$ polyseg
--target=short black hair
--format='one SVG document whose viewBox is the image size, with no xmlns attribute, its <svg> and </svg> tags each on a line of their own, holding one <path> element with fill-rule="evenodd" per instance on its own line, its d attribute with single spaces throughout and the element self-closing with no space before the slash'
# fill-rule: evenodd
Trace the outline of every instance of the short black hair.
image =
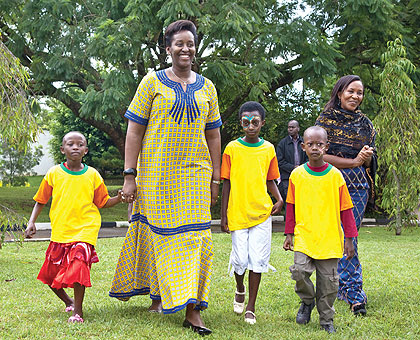
<svg viewBox="0 0 420 340">
<path fill-rule="evenodd" d="M 326 131 L 323 127 L 319 126 L 310 126 L 312 127 L 308 127 L 304 132 L 304 133 L 303 137 L 305 141 L 305 137 L 311 132 L 314 131 L 322 133 L 325 138 L 325 141 L 329 142 L 328 141 L 328 135 Z"/>
<path fill-rule="evenodd" d="M 300 128 L 300 125 L 298 121 L 294 119 L 291 120 L 287 122 L 289 123 L 286 125 L 288 125 L 293 122 L 296 122 L 298 128 Z"/>
<path fill-rule="evenodd" d="M 192 22 L 188 20 L 179 20 L 174 22 L 173 22 L 166 28 L 164 36 L 165 46 L 166 47 L 170 47 L 172 43 L 173 37 L 176 34 L 182 31 L 189 31 L 193 34 L 194 38 L 194 43 L 196 47 L 198 44 L 198 39 L 196 27 L 193 22 Z"/>
<path fill-rule="evenodd" d="M 71 134 L 79 134 L 85 141 L 87 146 L 87 140 L 84 134 L 79 131 L 73 130 L 75 131 L 71 131 L 65 134 L 62 139 L 62 145 L 64 145 L 66 137 Z"/>
<path fill-rule="evenodd" d="M 254 101 L 248 101 L 241 105 L 240 110 L 239 108 L 239 112 L 238 116 L 240 120 L 243 112 L 250 112 L 257 111 L 260 115 L 263 121 L 264 119 L 265 121 L 265 110 L 263 106 L 259 103 Z"/>
</svg>

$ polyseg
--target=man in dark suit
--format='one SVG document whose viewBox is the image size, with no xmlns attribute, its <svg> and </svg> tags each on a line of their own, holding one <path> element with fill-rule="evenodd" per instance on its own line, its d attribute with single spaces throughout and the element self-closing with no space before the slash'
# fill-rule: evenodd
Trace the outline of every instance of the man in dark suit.
<svg viewBox="0 0 420 340">
<path fill-rule="evenodd" d="M 288 122 L 288 136 L 282 139 L 278 144 L 276 148 L 276 153 L 280 172 L 281 180 L 279 187 L 279 191 L 285 203 L 286 199 L 289 181 L 289 176 L 293 169 L 302 164 L 308 161 L 306 153 L 302 150 L 301 145 L 303 138 L 299 134 L 300 129 L 299 124 L 296 120 L 292 120 Z"/>
</svg>

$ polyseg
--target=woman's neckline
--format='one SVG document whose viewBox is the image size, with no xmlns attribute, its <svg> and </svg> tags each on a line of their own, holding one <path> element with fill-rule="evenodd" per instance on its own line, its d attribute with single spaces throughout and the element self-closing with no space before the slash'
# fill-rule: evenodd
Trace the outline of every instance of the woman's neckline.
<svg viewBox="0 0 420 340">
<path fill-rule="evenodd" d="M 169 81 L 175 84 L 179 84 L 182 88 L 182 83 L 178 81 L 173 80 L 168 76 L 167 71 L 169 72 L 170 68 L 169 68 L 162 70 L 164 72 L 162 72 L 165 78 Z M 195 79 L 194 82 L 184 84 L 187 88 L 189 85 L 195 85 L 197 83 L 198 79 L 198 74 L 192 70 L 190 71 L 195 75 Z M 176 74 L 175 75 L 177 78 Z"/>
</svg>

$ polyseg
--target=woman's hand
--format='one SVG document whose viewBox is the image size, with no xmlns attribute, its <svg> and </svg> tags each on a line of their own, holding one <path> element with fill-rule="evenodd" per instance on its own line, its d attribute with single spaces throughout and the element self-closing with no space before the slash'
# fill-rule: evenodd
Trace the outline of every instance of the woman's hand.
<svg viewBox="0 0 420 340">
<path fill-rule="evenodd" d="M 135 168 L 137 167 L 138 159 L 142 146 L 143 138 L 146 130 L 146 126 L 137 123 L 129 119 L 127 130 L 125 146 L 125 156 L 124 169 Z M 126 203 L 131 203 L 136 200 L 137 195 L 137 191 L 135 177 L 134 175 L 124 175 L 124 181 L 122 197 L 122 201 Z"/>
<path fill-rule="evenodd" d="M 126 175 L 124 178 L 124 183 L 122 191 L 122 201 L 126 203 L 130 203 L 134 202 L 137 196 L 137 190 L 135 178 L 133 175 Z"/>
<path fill-rule="evenodd" d="M 357 166 L 359 166 L 364 165 L 368 167 L 370 165 L 374 150 L 373 148 L 367 145 L 365 145 L 360 151 L 355 160 L 357 160 Z"/>
</svg>

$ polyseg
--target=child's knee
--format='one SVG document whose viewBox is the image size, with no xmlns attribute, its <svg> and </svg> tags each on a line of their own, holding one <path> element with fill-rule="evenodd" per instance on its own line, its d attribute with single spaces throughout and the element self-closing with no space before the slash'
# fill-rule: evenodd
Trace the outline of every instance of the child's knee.
<svg viewBox="0 0 420 340">
<path fill-rule="evenodd" d="M 247 258 L 242 258 L 236 257 L 231 260 L 231 262 L 232 266 L 236 274 L 241 275 L 245 272 L 248 267 L 248 262 Z"/>
<path fill-rule="evenodd" d="M 296 281 L 300 281 L 304 279 L 306 274 L 305 267 L 296 263 L 289 267 L 289 269 L 291 273 L 291 278 Z"/>
</svg>

